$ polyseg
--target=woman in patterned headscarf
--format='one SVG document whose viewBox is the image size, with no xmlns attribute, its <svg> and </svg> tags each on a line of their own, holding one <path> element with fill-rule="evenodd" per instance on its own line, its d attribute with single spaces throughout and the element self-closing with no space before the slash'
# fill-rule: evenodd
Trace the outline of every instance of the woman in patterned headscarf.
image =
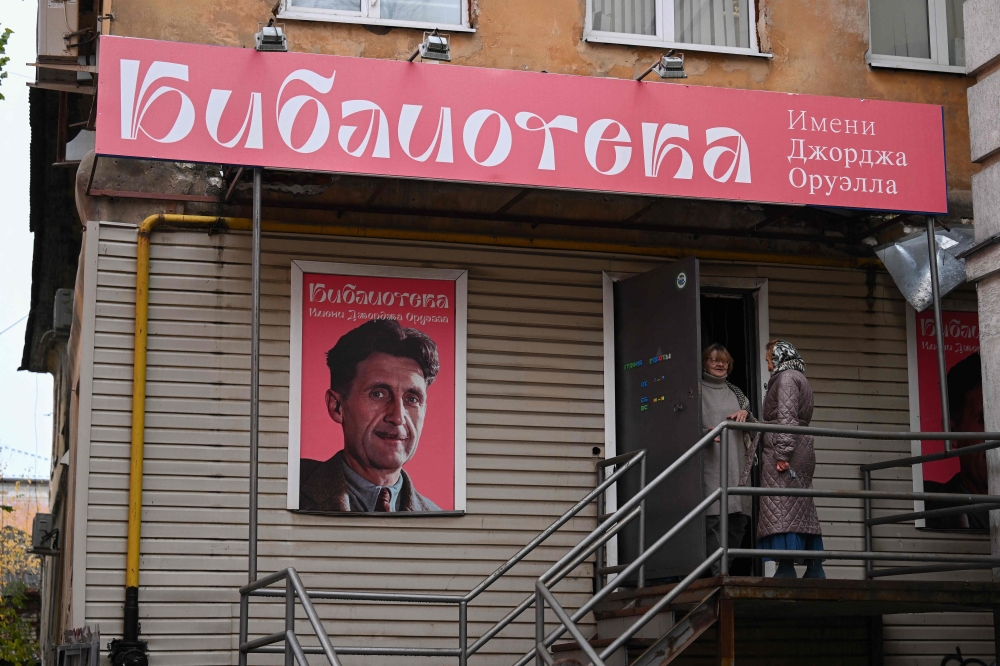
<svg viewBox="0 0 1000 666">
<path fill-rule="evenodd" d="M 813 393 L 805 375 L 805 363 L 793 345 L 783 340 L 773 340 L 767 346 L 766 359 L 770 376 L 762 411 L 763 423 L 793 426 L 808 426 L 813 414 Z M 814 500 L 809 497 L 765 497 L 760 498 L 760 515 L 758 525 L 758 548 L 769 550 L 823 550 L 821 531 Z M 811 488 L 816 463 L 812 436 L 781 433 L 765 433 L 761 449 L 761 486 L 773 488 Z M 796 578 L 792 559 L 777 558 L 776 578 Z M 821 559 L 806 560 L 805 578 L 825 578 Z"/>
</svg>

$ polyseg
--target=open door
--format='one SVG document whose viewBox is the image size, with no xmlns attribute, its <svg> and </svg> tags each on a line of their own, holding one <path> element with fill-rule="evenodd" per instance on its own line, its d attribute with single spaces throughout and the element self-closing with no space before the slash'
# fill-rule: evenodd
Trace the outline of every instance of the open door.
<svg viewBox="0 0 1000 666">
<path fill-rule="evenodd" d="M 700 393 L 701 382 L 699 268 L 696 258 L 688 258 L 615 283 L 614 297 L 616 412 L 618 454 L 647 449 L 647 480 L 652 480 L 701 438 Z M 673 474 L 646 501 L 646 544 L 647 548 L 695 507 L 703 498 L 701 456 L 697 457 Z M 701 516 L 686 527 L 646 564 L 646 580 L 688 574 L 705 559 L 705 521 Z M 638 520 L 633 522 L 619 540 L 620 563 L 632 562 L 637 555 Z M 638 475 L 630 474 L 618 485 L 619 507 L 639 490 Z"/>
</svg>

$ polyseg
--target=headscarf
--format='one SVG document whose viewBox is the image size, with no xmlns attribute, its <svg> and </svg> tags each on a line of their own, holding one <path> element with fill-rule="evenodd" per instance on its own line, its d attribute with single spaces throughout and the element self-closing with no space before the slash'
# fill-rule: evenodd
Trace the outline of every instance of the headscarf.
<svg viewBox="0 0 1000 666">
<path fill-rule="evenodd" d="M 783 340 L 778 340 L 774 345 L 771 352 L 771 357 L 774 368 L 771 376 L 786 370 L 797 370 L 804 373 L 805 369 L 805 363 L 794 346 L 790 343 Z"/>
</svg>

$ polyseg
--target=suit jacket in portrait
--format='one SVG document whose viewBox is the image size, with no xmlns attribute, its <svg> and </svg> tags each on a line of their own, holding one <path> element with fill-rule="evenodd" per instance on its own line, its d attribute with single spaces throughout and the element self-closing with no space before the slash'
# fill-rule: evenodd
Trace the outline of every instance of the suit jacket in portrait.
<svg viewBox="0 0 1000 666">
<path fill-rule="evenodd" d="M 352 505 L 344 472 L 344 452 L 341 450 L 328 460 L 324 461 L 300 459 L 300 493 L 299 510 L 323 512 L 361 512 L 365 510 L 361 507 Z M 434 502 L 417 492 L 406 470 L 401 470 L 403 482 L 398 497 L 397 512 L 442 511 Z"/>
</svg>

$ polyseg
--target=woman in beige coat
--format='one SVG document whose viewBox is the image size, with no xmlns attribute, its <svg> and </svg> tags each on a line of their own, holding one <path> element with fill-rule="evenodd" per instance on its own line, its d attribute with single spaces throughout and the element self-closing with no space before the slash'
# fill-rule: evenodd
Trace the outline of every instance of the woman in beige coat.
<svg viewBox="0 0 1000 666">
<path fill-rule="evenodd" d="M 781 339 L 768 343 L 766 358 L 771 375 L 763 405 L 762 418 L 764 423 L 807 427 L 813 415 L 813 393 L 805 374 L 805 364 L 795 347 Z M 812 497 L 775 497 L 763 496 L 760 501 L 757 548 L 769 550 L 823 550 L 821 530 L 815 505 Z M 811 488 L 816 462 L 812 436 L 781 433 L 765 433 L 761 449 L 761 486 L 773 488 Z M 792 559 L 777 558 L 776 578 L 796 578 Z M 806 560 L 807 568 L 803 578 L 826 578 L 821 559 Z"/>
</svg>

